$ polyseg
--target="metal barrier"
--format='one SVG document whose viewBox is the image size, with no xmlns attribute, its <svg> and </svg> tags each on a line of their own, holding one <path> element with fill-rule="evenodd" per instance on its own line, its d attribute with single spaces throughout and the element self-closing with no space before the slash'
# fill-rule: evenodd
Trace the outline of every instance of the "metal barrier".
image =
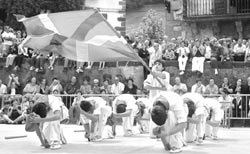
<svg viewBox="0 0 250 154">
<path fill-rule="evenodd" d="M 222 126 L 224 127 L 228 127 L 228 129 L 231 125 L 231 121 L 234 120 L 243 120 L 250 119 L 249 115 L 248 117 L 249 112 L 250 100 L 250 94 L 231 94 L 229 95 L 232 99 L 233 100 L 230 102 L 221 102 L 223 107 L 224 106 L 228 106 L 224 109 L 224 117 L 222 121 Z M 28 101 L 30 102 L 35 101 L 36 97 L 40 95 L 1 95 L 0 98 L 0 102 L 2 108 L 7 100 L 11 100 L 16 99 L 20 102 L 21 102 L 21 106 L 24 102 L 24 101 Z M 77 95 L 57 95 L 55 96 L 60 97 L 67 108 L 70 108 L 72 104 L 74 99 Z M 108 94 L 84 94 L 83 97 L 108 97 L 110 101 L 111 101 L 118 95 Z M 202 95 L 205 97 L 210 97 L 217 98 L 221 96 L 222 95 Z M 133 95 L 137 98 L 138 97 L 149 97 L 146 95 Z"/>
</svg>

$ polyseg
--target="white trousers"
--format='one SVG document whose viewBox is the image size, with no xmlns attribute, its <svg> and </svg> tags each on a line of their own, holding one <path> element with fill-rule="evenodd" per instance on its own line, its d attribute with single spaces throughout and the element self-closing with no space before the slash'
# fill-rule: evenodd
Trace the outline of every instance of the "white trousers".
<svg viewBox="0 0 250 154">
<path fill-rule="evenodd" d="M 209 137 L 211 136 L 215 136 L 218 137 L 218 134 L 219 126 L 217 127 L 213 127 L 207 124 L 206 123 L 205 135 Z M 222 119 L 224 115 L 224 111 L 223 110 L 219 110 L 217 111 L 212 113 L 212 116 L 210 120 L 212 122 L 221 122 Z"/>
<path fill-rule="evenodd" d="M 205 57 L 193 57 L 192 62 L 192 71 L 198 71 L 202 73 L 203 73 L 204 69 L 204 65 Z"/>
<path fill-rule="evenodd" d="M 135 111 L 132 111 L 130 115 L 127 117 L 123 117 L 122 120 L 122 124 L 124 132 L 124 134 L 127 134 L 128 131 L 132 131 L 134 119 Z"/>
<path fill-rule="evenodd" d="M 193 141 L 197 139 L 195 138 L 203 138 L 203 136 L 205 132 L 206 119 L 205 115 L 200 115 L 200 118 L 196 117 L 198 116 L 193 116 L 192 118 L 201 120 L 200 121 L 200 123 L 199 124 L 195 124 L 189 123 L 189 128 L 187 129 L 185 135 L 186 133 L 186 137 L 185 138 L 187 142 L 193 142 Z"/>
<path fill-rule="evenodd" d="M 49 144 L 50 146 L 53 142 L 57 142 L 61 144 L 64 143 L 66 143 L 65 136 L 64 138 L 63 130 L 60 124 L 60 120 L 55 121 L 47 122 L 43 123 L 42 130 L 42 132 L 46 140 L 47 140 Z M 52 111 L 50 111 L 47 116 L 51 116 L 53 115 Z"/>
<path fill-rule="evenodd" d="M 188 58 L 189 57 L 184 56 L 186 57 L 182 57 L 182 56 L 178 58 L 179 68 L 180 71 L 184 71 L 185 70 Z"/>
<path fill-rule="evenodd" d="M 166 137 L 166 141 L 170 144 L 171 147 L 179 148 L 183 147 L 183 139 L 182 132 L 178 132 L 178 133 Z M 168 118 L 165 123 L 164 126 L 165 130 L 163 131 L 169 131 L 175 127 L 177 123 L 176 117 L 175 116 L 173 112 L 172 111 L 168 111 Z"/>
</svg>

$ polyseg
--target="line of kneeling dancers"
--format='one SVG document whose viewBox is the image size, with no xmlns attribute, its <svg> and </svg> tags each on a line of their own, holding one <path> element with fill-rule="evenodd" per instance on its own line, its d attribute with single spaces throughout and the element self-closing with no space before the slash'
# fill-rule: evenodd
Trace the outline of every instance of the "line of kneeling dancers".
<svg viewBox="0 0 250 154">
<path fill-rule="evenodd" d="M 187 143 L 195 142 L 197 145 L 203 144 L 203 140 L 207 137 L 214 139 L 218 139 L 218 129 L 224 114 L 222 106 L 216 99 L 210 98 L 205 98 L 201 95 L 197 93 L 187 93 L 181 96 L 173 92 L 161 92 L 151 100 L 144 98 L 139 98 L 136 100 L 134 96 L 129 94 L 122 94 L 116 97 L 111 105 L 101 97 L 89 97 L 74 105 L 80 112 L 80 118 L 85 130 L 85 139 L 91 142 L 100 141 L 108 138 L 112 138 L 116 135 L 115 128 L 118 119 L 123 119 L 121 121 L 125 137 L 133 136 L 133 125 L 135 120 L 139 124 L 140 132 L 148 128 L 150 138 L 157 138 L 161 140 L 164 146 L 165 150 L 175 153 L 182 151 L 182 147 L 187 145 Z M 25 128 L 27 132 L 36 132 L 37 135 L 42 145 L 46 148 L 57 149 L 61 148 L 61 145 L 67 143 L 60 122 L 63 118 L 63 110 L 65 107 L 54 95 L 45 95 L 39 97 L 36 102 L 32 107 L 31 112 L 27 117 Z"/>
</svg>

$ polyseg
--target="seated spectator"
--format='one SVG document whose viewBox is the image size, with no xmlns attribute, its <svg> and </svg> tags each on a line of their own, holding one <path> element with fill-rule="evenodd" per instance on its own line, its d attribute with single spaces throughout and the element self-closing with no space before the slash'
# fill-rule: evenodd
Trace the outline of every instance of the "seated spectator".
<svg viewBox="0 0 250 154">
<path fill-rule="evenodd" d="M 48 57 L 49 63 L 48 69 L 53 70 L 54 70 L 54 65 L 56 61 L 56 59 L 59 57 L 55 54 L 57 53 L 51 52 Z"/>
<path fill-rule="evenodd" d="M 205 93 L 203 94 L 213 95 L 218 94 L 219 90 L 217 85 L 215 83 L 213 78 L 212 77 L 209 81 L 209 83 L 206 87 L 205 89 Z"/>
<path fill-rule="evenodd" d="M 191 92 L 194 93 L 204 94 L 205 90 L 205 86 L 203 85 L 201 80 L 199 79 L 195 82 L 197 83 L 193 85 L 191 89 Z"/>
<path fill-rule="evenodd" d="M 35 67 L 35 72 L 43 72 L 44 70 L 44 65 L 46 60 L 44 54 L 40 51 L 39 50 L 40 53 L 36 56 Z"/>
<path fill-rule="evenodd" d="M 199 74 L 203 74 L 204 69 L 204 65 L 205 57 L 204 58 L 205 49 L 203 45 L 201 44 L 199 40 L 196 40 L 196 43 L 194 47 L 193 46 L 192 55 L 193 55 L 192 62 L 192 71 L 195 72 L 197 71 Z"/>
<path fill-rule="evenodd" d="M 223 80 L 223 82 L 219 90 L 220 92 L 221 93 L 224 88 L 227 89 L 227 90 L 229 94 L 233 93 L 233 89 L 232 86 L 229 81 L 227 77 L 224 77 Z"/>
<path fill-rule="evenodd" d="M 230 61 L 231 59 L 231 53 L 229 47 L 228 49 L 228 45 L 226 41 L 223 41 L 222 45 L 223 49 L 223 51 L 221 57 L 221 61 Z"/>
<path fill-rule="evenodd" d="M 243 44 L 242 39 L 239 39 L 237 44 L 234 46 L 233 55 L 234 61 L 244 61 L 246 49 L 246 45 Z"/>
<path fill-rule="evenodd" d="M 16 37 L 13 32 L 13 29 L 8 26 L 6 26 L 4 27 L 4 31 L 1 35 L 3 40 L 3 56 L 7 56 L 9 53 L 10 48 L 13 44 L 13 40 L 17 39 L 16 38 Z"/>
<path fill-rule="evenodd" d="M 18 53 L 18 49 L 16 40 L 14 41 L 12 42 L 14 42 L 12 46 L 10 47 L 9 54 L 6 59 L 6 61 L 5 68 L 8 68 L 12 66 L 15 58 L 16 57 Z"/>
<path fill-rule="evenodd" d="M 39 86 L 39 93 L 42 94 L 49 94 L 49 87 L 47 83 L 47 80 L 43 78 L 40 85 Z"/>
<path fill-rule="evenodd" d="M 87 75 L 86 77 L 83 78 L 83 85 L 80 86 L 80 90 L 82 94 L 91 94 L 92 93 L 91 86 L 89 83 L 90 79 Z"/>
<path fill-rule="evenodd" d="M 71 70 L 71 68 L 75 68 L 76 66 L 76 62 L 68 59 L 66 57 L 64 60 L 64 65 L 63 72 L 67 71 L 69 67 Z"/>
<path fill-rule="evenodd" d="M 182 83 L 181 84 L 181 80 L 180 77 L 176 77 L 175 80 L 175 85 L 173 87 L 173 91 L 178 94 L 181 95 L 185 94 L 188 90 L 186 84 Z"/>
<path fill-rule="evenodd" d="M 99 81 L 98 79 L 94 79 L 93 81 L 92 92 L 94 94 L 100 94 L 100 90 Z"/>
<path fill-rule="evenodd" d="M 20 84 L 18 76 L 15 76 L 15 74 L 11 74 L 10 76 L 9 74 L 8 89 L 8 94 L 13 95 L 22 94 L 21 88 L 21 84 Z"/>
<path fill-rule="evenodd" d="M 250 43 L 249 41 L 246 45 L 245 59 L 244 61 L 246 62 L 250 62 Z"/>
<path fill-rule="evenodd" d="M 61 85 L 59 80 L 57 78 L 53 78 L 52 81 L 51 85 L 49 87 L 49 92 L 51 95 L 54 90 L 58 90 L 58 91 L 61 95 L 63 93 L 63 89 L 62 85 Z"/>
<path fill-rule="evenodd" d="M 119 95 L 123 93 L 125 87 L 123 83 L 121 83 L 119 78 L 117 75 L 114 79 L 114 84 L 112 84 L 111 91 L 112 94 Z"/>
<path fill-rule="evenodd" d="M 32 77 L 30 82 L 26 84 L 25 88 L 23 90 L 23 94 L 34 94 L 39 93 L 39 86 L 37 85 L 37 81 L 36 77 Z"/>
<path fill-rule="evenodd" d="M 12 105 L 9 109 L 9 118 L 15 123 L 20 124 L 23 122 L 21 121 L 17 121 L 17 120 L 22 114 L 22 112 L 21 107 L 17 98 L 16 98 L 12 101 Z"/>
<path fill-rule="evenodd" d="M 1 32 L 2 34 L 1 29 L 0 27 L 0 58 L 4 57 L 3 56 L 3 41 L 1 37 Z"/>
<path fill-rule="evenodd" d="M 163 51 L 163 54 L 162 59 L 165 60 L 175 60 L 176 58 L 175 52 L 175 48 L 174 44 L 170 44 L 166 46 L 168 47 Z"/>
<path fill-rule="evenodd" d="M 0 113 L 0 124 L 13 124 L 14 122 L 14 121 L 10 119 L 8 115 L 9 115 L 9 105 L 5 105 L 1 110 Z M 9 102 L 4 102 L 7 103 Z"/>
<path fill-rule="evenodd" d="M 123 93 L 126 94 L 132 94 L 136 95 L 137 93 L 137 89 L 138 89 L 136 85 L 134 84 L 134 80 L 131 78 L 130 77 L 127 81 L 127 85 L 126 83 Z"/>
<path fill-rule="evenodd" d="M 183 41 L 182 41 L 179 47 L 178 49 L 177 47 L 178 61 L 179 65 L 180 75 L 183 75 L 185 70 L 188 59 L 188 54 L 190 53 L 189 48 L 185 46 L 185 42 Z"/>
<path fill-rule="evenodd" d="M 7 94 L 7 86 L 3 84 L 1 78 L 0 80 L 0 95 Z"/>
<path fill-rule="evenodd" d="M 105 92 L 105 94 L 111 94 L 111 85 L 109 84 L 109 80 L 108 79 L 104 79 L 103 84 L 100 88 L 101 88 L 101 92 L 103 89 Z"/>
<path fill-rule="evenodd" d="M 76 94 L 76 92 L 79 88 L 79 83 L 78 85 L 77 79 L 74 75 L 71 79 L 72 80 L 68 83 L 66 85 L 64 89 L 64 94 Z"/>
</svg>

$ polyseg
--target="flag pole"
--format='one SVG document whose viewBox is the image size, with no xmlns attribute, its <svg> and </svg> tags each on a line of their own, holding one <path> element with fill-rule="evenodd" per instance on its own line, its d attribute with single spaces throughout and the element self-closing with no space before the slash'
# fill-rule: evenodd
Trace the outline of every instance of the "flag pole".
<svg viewBox="0 0 250 154">
<path fill-rule="evenodd" d="M 152 71 L 143 59 L 135 52 L 134 51 L 134 50 L 127 42 L 126 45 L 133 53 L 136 57 L 142 64 L 142 65 L 146 67 L 146 69 L 152 74 L 153 72 Z M 97 8 L 93 8 L 96 12 L 100 14 L 106 24 L 112 29 L 114 29 L 111 25 L 103 16 L 98 10 Z M 158 77 L 155 77 L 158 82 L 159 82 L 162 87 L 166 87 L 166 85 L 164 85 Z M 123 36 L 120 34 L 119 34 L 115 29 L 114 31 L 119 38 Z"/>
</svg>

